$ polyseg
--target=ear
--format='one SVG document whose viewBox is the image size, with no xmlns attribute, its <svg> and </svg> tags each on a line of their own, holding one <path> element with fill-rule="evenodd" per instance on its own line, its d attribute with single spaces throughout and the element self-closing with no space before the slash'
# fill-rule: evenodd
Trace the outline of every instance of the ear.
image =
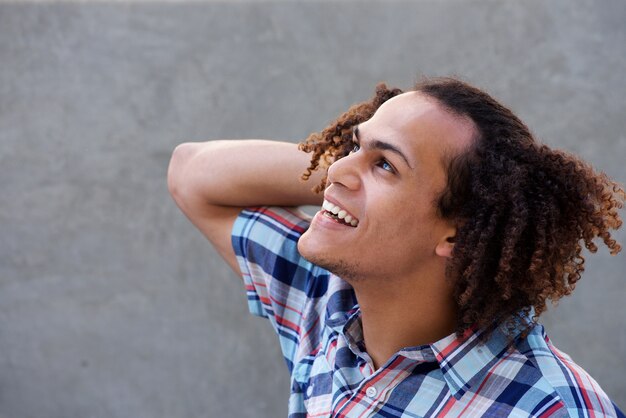
<svg viewBox="0 0 626 418">
<path fill-rule="evenodd" d="M 452 252 L 454 247 L 456 232 L 456 228 L 450 227 L 446 232 L 436 247 L 435 250 L 436 255 L 447 258 L 452 258 Z"/>
</svg>

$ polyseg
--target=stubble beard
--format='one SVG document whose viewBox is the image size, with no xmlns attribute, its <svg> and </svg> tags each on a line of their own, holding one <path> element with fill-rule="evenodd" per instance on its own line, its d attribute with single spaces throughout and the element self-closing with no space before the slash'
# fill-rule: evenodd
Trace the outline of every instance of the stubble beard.
<svg viewBox="0 0 626 418">
<path fill-rule="evenodd" d="M 358 281 L 362 276 L 359 272 L 359 264 L 355 262 L 350 262 L 342 259 L 338 259 L 318 253 L 308 254 L 300 254 L 308 261 L 320 267 L 325 269 L 344 280 L 350 282 Z"/>
<path fill-rule="evenodd" d="M 307 258 L 307 260 L 325 269 L 344 280 L 350 282 L 358 281 L 361 276 L 358 272 L 358 265 L 355 263 L 350 263 L 344 260 L 336 260 L 326 259 L 323 257 L 310 257 L 312 258 Z"/>
</svg>

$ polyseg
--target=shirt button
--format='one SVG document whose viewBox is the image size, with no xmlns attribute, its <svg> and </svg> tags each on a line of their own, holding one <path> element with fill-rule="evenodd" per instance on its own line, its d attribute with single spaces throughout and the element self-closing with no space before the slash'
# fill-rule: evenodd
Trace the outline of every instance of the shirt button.
<svg viewBox="0 0 626 418">
<path fill-rule="evenodd" d="M 366 395 L 371 398 L 374 398 L 377 394 L 377 389 L 373 386 L 371 386 L 366 389 Z"/>
<path fill-rule="evenodd" d="M 308 397 L 310 397 L 312 395 L 313 391 L 313 385 L 309 385 L 306 391 L 307 398 Z"/>
</svg>

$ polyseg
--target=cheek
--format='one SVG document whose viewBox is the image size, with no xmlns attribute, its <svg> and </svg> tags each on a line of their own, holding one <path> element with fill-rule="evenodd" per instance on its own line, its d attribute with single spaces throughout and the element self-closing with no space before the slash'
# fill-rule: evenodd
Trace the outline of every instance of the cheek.
<svg viewBox="0 0 626 418">
<path fill-rule="evenodd" d="M 410 245 L 411 242 L 428 242 L 432 236 L 431 232 L 437 222 L 432 210 L 421 202 L 411 201 L 407 199 L 403 200 L 398 199 L 393 201 L 381 208 L 376 217 L 376 228 L 372 228 L 372 232 L 378 236 L 380 241 L 385 241 L 391 244 L 405 243 L 405 245 Z"/>
<path fill-rule="evenodd" d="M 405 203 L 399 200 L 395 200 L 383 205 L 377 207 L 375 212 L 370 212 L 368 217 L 370 222 L 370 227 L 368 232 L 372 234 L 377 241 L 396 241 L 410 231 L 414 231 L 416 226 L 415 215 L 411 204 Z"/>
</svg>

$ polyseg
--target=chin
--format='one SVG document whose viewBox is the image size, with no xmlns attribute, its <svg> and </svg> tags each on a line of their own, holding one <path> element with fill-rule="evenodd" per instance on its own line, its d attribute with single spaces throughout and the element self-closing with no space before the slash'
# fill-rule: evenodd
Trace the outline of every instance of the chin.
<svg viewBox="0 0 626 418">
<path fill-rule="evenodd" d="M 321 260 L 329 258 L 329 255 L 336 256 L 339 249 L 336 245 L 332 245 L 332 241 L 316 231 L 313 231 L 309 229 L 298 239 L 297 247 L 300 254 L 306 259 L 314 264 L 321 265 L 322 261 Z"/>
<path fill-rule="evenodd" d="M 335 249 L 330 248 L 309 235 L 305 233 L 298 242 L 297 247 L 300 254 L 308 261 L 329 271 L 339 277 L 345 280 L 350 281 L 359 277 L 359 268 L 358 263 L 348 262 L 345 257 L 342 257 L 336 253 Z"/>
<path fill-rule="evenodd" d="M 307 231 L 299 238 L 297 245 L 298 252 L 307 260 L 317 265 L 316 258 L 316 254 L 320 254 L 323 250 L 316 241 L 318 241 L 315 238 L 310 236 L 311 235 L 309 231 Z"/>
</svg>

